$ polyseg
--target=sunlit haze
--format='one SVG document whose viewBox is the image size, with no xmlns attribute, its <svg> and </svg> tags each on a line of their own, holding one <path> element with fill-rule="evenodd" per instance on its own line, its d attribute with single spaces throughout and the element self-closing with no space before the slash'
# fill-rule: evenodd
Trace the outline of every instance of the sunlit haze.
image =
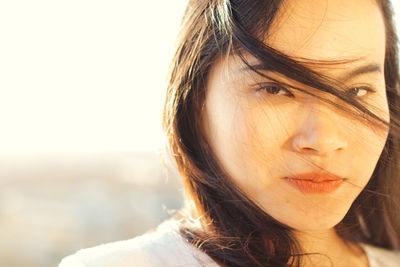
<svg viewBox="0 0 400 267">
<path fill-rule="evenodd" d="M 0 153 L 92 152 L 133 151 L 151 151 L 158 150 L 162 144 L 161 123 L 160 115 L 165 91 L 167 68 L 172 55 L 174 43 L 186 0 L 162 1 L 95 0 L 43 1 L 12 0 L 2 2 L 0 6 L 0 121 L 1 125 L 0 138 Z M 400 14 L 400 2 L 394 1 L 396 14 Z M 399 15 L 396 24 L 400 25 Z"/>
</svg>

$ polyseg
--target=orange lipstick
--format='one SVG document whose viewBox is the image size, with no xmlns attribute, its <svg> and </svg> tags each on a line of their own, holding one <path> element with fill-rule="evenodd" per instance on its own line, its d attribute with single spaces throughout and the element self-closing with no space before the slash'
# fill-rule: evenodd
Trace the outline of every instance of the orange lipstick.
<svg viewBox="0 0 400 267">
<path fill-rule="evenodd" d="M 330 173 L 324 172 L 308 172 L 310 173 L 297 174 L 292 177 L 286 177 L 284 178 L 289 184 L 297 189 L 303 193 L 308 194 L 326 194 L 331 193 L 338 189 L 343 183 L 346 179 Z"/>
</svg>

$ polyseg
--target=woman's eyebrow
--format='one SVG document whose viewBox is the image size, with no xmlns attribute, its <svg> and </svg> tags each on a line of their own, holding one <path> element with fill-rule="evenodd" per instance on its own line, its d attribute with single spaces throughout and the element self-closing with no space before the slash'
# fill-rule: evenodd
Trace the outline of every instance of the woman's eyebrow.
<svg viewBox="0 0 400 267">
<path fill-rule="evenodd" d="M 376 63 L 370 63 L 365 65 L 359 66 L 353 69 L 341 78 L 341 80 L 345 82 L 357 76 L 358 76 L 370 73 L 381 73 L 383 72 L 381 67 L 380 64 Z"/>
<path fill-rule="evenodd" d="M 381 67 L 380 64 L 376 63 L 367 63 L 367 64 L 355 67 L 347 73 L 341 77 L 338 78 L 343 82 L 346 82 L 354 77 L 364 75 L 370 73 L 381 73 L 383 72 Z M 252 69 L 259 71 L 270 71 L 275 72 L 279 74 L 285 75 L 276 71 L 274 68 L 261 63 L 256 63 L 258 64 L 251 65 L 247 65 L 239 69 L 240 72 L 247 72 L 252 71 Z"/>
</svg>

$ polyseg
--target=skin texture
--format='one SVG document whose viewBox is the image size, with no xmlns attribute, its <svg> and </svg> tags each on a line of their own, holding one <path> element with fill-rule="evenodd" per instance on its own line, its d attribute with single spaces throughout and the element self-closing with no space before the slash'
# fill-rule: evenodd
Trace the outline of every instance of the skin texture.
<svg viewBox="0 0 400 267">
<path fill-rule="evenodd" d="M 235 184 L 272 217 L 292 228 L 306 251 L 324 253 L 331 256 L 334 263 L 352 266 L 366 266 L 365 258 L 359 249 L 350 249 L 338 238 L 333 229 L 344 217 L 355 199 L 369 181 L 383 149 L 389 130 L 374 128 L 358 118 L 350 115 L 333 106 L 305 93 L 286 87 L 289 91 L 273 89 L 269 91 L 263 90 L 261 85 L 272 81 L 244 69 L 244 64 L 235 55 L 217 59 L 208 77 L 205 103 L 202 114 L 202 128 L 207 139 L 220 164 Z M 363 99 L 371 111 L 389 122 L 389 112 L 386 96 L 384 75 L 385 33 L 381 12 L 375 2 L 370 0 L 301 0 L 285 2 L 272 26 L 266 43 L 292 57 L 310 60 L 356 60 L 345 64 L 312 65 L 314 69 L 343 82 L 350 88 L 365 86 L 371 87 L 377 92 L 368 92 L 361 89 L 356 97 Z M 303 194 L 282 178 L 317 170 L 326 170 L 348 180 L 332 193 L 320 194 Z M 320 96 L 344 105 L 344 102 L 333 96 L 301 84 L 277 73 L 267 74 L 281 82 L 296 86 Z M 381 70 L 358 75 L 348 76 L 352 69 L 369 64 L 378 65 Z M 310 258 L 310 264 L 330 265 L 325 258 Z M 257 63 L 249 54 L 247 58 L 250 63 Z M 349 262 L 343 262 L 343 255 L 348 255 Z"/>
</svg>

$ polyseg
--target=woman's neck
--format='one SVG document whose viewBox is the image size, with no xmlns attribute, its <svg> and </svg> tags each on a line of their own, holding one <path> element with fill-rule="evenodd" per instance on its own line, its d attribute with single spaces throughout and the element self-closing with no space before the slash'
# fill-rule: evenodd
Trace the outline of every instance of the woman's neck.
<svg viewBox="0 0 400 267">
<path fill-rule="evenodd" d="M 304 253 L 311 253 L 309 255 L 302 257 L 302 266 L 306 267 L 311 266 L 330 266 L 328 267 L 337 266 L 368 267 L 368 260 L 364 251 L 360 246 L 345 241 L 337 235 L 336 231 L 332 227 L 332 229 L 320 231 L 296 231 L 294 234 L 302 248 Z"/>
</svg>

